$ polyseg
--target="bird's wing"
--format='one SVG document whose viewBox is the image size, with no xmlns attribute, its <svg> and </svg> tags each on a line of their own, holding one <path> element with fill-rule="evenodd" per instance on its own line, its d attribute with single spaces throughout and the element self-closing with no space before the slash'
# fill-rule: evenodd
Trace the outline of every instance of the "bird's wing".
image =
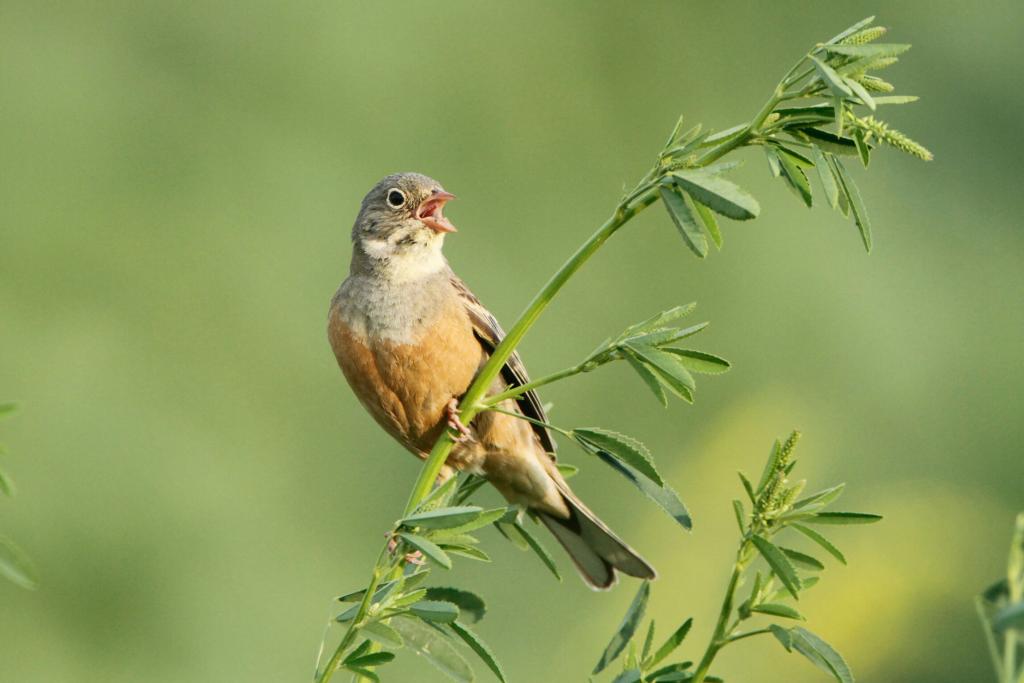
<svg viewBox="0 0 1024 683">
<path fill-rule="evenodd" d="M 505 333 L 496 319 L 481 303 L 460 278 L 452 273 L 450 277 L 450 281 L 463 303 L 473 326 L 475 334 L 488 351 L 493 351 L 504 337 Z M 525 366 L 517 352 L 513 352 L 504 365 L 501 372 L 503 379 L 511 386 L 522 386 L 530 381 Z M 520 411 L 526 416 L 542 422 L 547 422 L 545 411 L 535 391 L 529 390 L 516 399 Z M 533 428 L 546 452 L 554 454 L 556 445 L 547 429 L 537 424 L 533 424 Z"/>
</svg>

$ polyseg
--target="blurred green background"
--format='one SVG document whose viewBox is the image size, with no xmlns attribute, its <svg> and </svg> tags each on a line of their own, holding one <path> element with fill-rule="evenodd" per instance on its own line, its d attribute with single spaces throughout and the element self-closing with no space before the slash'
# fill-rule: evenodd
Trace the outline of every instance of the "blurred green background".
<svg viewBox="0 0 1024 683">
<path fill-rule="evenodd" d="M 852 565 L 830 569 L 802 606 L 812 627 L 845 653 L 859 679 L 930 683 L 986 680 L 990 665 L 970 599 L 1002 571 L 1013 513 L 1023 507 L 1020 349 L 1024 327 L 1020 171 L 1024 5 L 941 3 L 544 2 L 354 3 L 68 2 L 3 0 L 0 20 L 0 399 L 21 401 L 22 410 L 0 427 L 20 496 L 0 503 L 0 527 L 34 556 L 43 582 L 37 593 L 0 583 L 0 679 L 7 681 L 307 681 L 334 595 L 360 586 L 417 472 L 416 462 L 378 430 L 353 398 L 336 367 L 323 333 L 328 300 L 347 270 L 350 226 L 363 193 L 385 173 L 418 169 L 460 195 L 447 213 L 461 229 L 446 246 L 453 266 L 507 325 L 556 266 L 606 217 L 623 187 L 645 172 L 679 113 L 721 129 L 750 117 L 799 53 L 872 12 L 916 49 L 884 76 L 923 101 L 886 112 L 891 121 L 937 153 L 931 165 L 886 150 L 856 175 L 876 225 L 875 252 L 866 257 L 853 225 L 827 209 L 805 210 L 751 150 L 737 178 L 762 200 L 760 220 L 725 226 L 725 250 L 700 263 L 688 253 L 658 206 L 635 221 L 574 279 L 522 347 L 534 376 L 561 368 L 628 323 L 677 303 L 699 300 L 698 318 L 714 322 L 699 344 L 734 361 L 734 372 L 702 381 L 696 405 L 661 409 L 627 368 L 615 367 L 545 390 L 557 424 L 613 427 L 645 440 L 696 516 L 688 536 L 605 467 L 563 446 L 563 459 L 585 465 L 575 489 L 660 569 L 653 611 L 663 630 L 694 614 L 691 656 L 706 642 L 736 542 L 729 501 L 739 490 L 734 470 L 758 471 L 773 437 L 804 429 L 801 469 L 813 484 L 850 483 L 842 508 L 883 513 L 883 525 L 835 531 Z M 489 535 L 492 565 L 460 562 L 450 578 L 487 595 L 491 614 L 480 626 L 514 681 L 584 680 L 633 594 L 631 583 L 609 594 L 592 594 L 570 573 L 557 585 L 537 561 Z M 769 639 L 727 649 L 716 672 L 733 681 L 823 681 L 822 674 Z M 405 654 L 388 680 L 442 680 Z"/>
</svg>

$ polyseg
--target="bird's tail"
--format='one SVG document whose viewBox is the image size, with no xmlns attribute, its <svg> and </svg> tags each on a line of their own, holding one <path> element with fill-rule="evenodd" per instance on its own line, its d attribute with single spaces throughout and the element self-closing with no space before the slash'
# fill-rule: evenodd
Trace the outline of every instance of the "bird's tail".
<svg viewBox="0 0 1024 683">
<path fill-rule="evenodd" d="M 537 512 L 538 516 L 568 553 L 587 584 L 597 590 L 609 589 L 616 581 L 616 569 L 628 575 L 650 580 L 656 577 L 655 570 L 611 530 L 573 494 L 563 482 L 559 482 L 559 488 L 570 514 L 566 520 L 542 511 Z"/>
</svg>

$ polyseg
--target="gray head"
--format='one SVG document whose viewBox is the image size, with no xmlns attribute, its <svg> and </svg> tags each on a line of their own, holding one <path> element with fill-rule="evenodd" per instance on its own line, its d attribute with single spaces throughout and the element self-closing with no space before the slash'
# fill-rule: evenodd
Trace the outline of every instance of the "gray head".
<svg viewBox="0 0 1024 683">
<path fill-rule="evenodd" d="M 360 212 L 353 227 L 352 236 L 355 248 L 353 252 L 353 265 L 371 266 L 375 269 L 382 268 L 417 271 L 444 263 L 440 253 L 444 235 L 456 229 L 442 213 L 446 202 L 454 198 L 436 181 L 419 173 L 401 173 L 387 176 L 375 185 L 363 199 Z"/>
</svg>

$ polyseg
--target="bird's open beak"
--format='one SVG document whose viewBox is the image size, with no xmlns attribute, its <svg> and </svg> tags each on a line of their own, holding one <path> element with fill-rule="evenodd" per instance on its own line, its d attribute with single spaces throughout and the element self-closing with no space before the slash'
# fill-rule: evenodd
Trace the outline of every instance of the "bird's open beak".
<svg viewBox="0 0 1024 683">
<path fill-rule="evenodd" d="M 443 208 L 446 202 L 455 198 L 455 195 L 445 191 L 438 191 L 420 204 L 416 212 L 416 218 L 438 233 L 456 232 L 456 228 L 443 214 Z"/>
</svg>

